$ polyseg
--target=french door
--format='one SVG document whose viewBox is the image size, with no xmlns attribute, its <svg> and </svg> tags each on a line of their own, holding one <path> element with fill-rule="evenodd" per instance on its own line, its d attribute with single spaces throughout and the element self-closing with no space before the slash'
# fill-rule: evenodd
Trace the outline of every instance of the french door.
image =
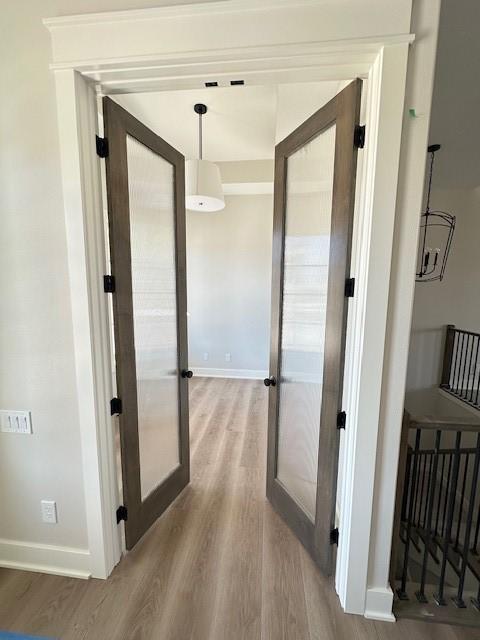
<svg viewBox="0 0 480 640">
<path fill-rule="evenodd" d="M 267 478 L 267 496 L 312 556 L 324 573 L 331 574 L 333 562 L 332 540 L 335 536 L 335 508 L 339 437 L 337 423 L 341 418 L 341 412 L 347 308 L 346 283 L 349 273 L 354 204 L 357 147 L 355 140 L 358 132 L 361 92 L 361 80 L 355 80 L 275 147 L 275 161 L 272 302 L 270 376 L 264 382 L 269 388 L 269 412 Z"/>
<path fill-rule="evenodd" d="M 105 137 L 108 143 L 106 171 L 111 266 L 114 279 L 113 308 L 117 389 L 119 400 L 112 411 L 119 412 L 120 442 L 124 506 L 127 511 L 125 526 L 127 548 L 131 549 L 140 538 L 189 482 L 188 388 L 187 347 L 184 170 L 184 156 L 109 98 L 103 99 Z"/>
</svg>

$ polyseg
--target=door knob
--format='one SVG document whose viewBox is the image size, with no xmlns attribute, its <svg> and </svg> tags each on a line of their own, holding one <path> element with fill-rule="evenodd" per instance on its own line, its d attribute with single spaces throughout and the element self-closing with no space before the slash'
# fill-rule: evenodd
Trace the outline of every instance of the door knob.
<svg viewBox="0 0 480 640">
<path fill-rule="evenodd" d="M 271 386 L 276 386 L 276 380 L 274 376 L 270 376 L 269 378 L 265 378 L 264 381 L 264 385 L 268 387 Z"/>
<path fill-rule="evenodd" d="M 185 370 L 185 369 L 181 371 L 181 374 L 182 378 L 187 378 L 189 379 L 193 377 L 193 372 L 190 370 Z"/>
</svg>

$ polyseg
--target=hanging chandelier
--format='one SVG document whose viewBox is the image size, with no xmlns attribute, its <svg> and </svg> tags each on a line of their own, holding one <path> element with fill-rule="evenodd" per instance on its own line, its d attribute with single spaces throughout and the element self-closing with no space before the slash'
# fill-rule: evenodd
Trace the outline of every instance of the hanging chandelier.
<svg viewBox="0 0 480 640">
<path fill-rule="evenodd" d="M 207 111 L 206 105 L 199 103 L 194 105 L 194 111 L 199 117 L 199 158 L 196 160 L 187 160 L 185 167 L 186 208 L 194 211 L 213 212 L 221 210 L 225 207 L 225 203 L 219 168 L 212 162 L 203 159 L 202 118 Z"/>
<path fill-rule="evenodd" d="M 446 266 L 452 242 L 455 226 L 456 218 L 448 212 L 430 209 L 430 203 L 433 169 L 435 154 L 442 146 L 438 144 L 428 146 L 428 151 L 431 155 L 430 162 L 426 207 L 421 216 L 416 278 L 416 282 L 442 281 L 444 276 Z"/>
</svg>

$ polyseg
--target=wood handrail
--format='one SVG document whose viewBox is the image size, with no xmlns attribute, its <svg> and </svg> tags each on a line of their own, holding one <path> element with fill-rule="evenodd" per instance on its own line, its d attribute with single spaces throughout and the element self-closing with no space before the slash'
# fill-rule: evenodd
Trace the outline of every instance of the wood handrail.
<svg viewBox="0 0 480 640">
<path fill-rule="evenodd" d="M 480 431 L 480 421 L 473 421 L 467 418 L 462 418 L 458 417 L 452 418 L 441 418 L 430 416 L 413 416 L 409 415 L 408 429 L 442 430 L 451 431 L 464 431 L 475 432 Z"/>
</svg>

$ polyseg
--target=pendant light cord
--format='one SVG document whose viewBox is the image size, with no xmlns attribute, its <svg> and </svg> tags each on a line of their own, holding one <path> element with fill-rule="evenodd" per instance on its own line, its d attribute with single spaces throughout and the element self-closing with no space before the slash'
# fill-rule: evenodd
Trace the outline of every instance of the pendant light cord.
<svg viewBox="0 0 480 640">
<path fill-rule="evenodd" d="M 427 192 L 426 213 L 428 214 L 430 210 L 430 199 L 432 182 L 433 170 L 434 159 L 435 155 L 435 151 L 431 151 L 431 159 L 429 177 L 428 188 Z"/>
<path fill-rule="evenodd" d="M 199 143 L 198 141 L 199 149 L 199 160 L 203 160 L 203 133 L 202 129 L 203 123 L 202 117 L 208 110 L 206 105 L 202 103 L 198 103 L 194 105 L 194 109 L 195 113 L 199 116 L 199 126 L 198 133 Z"/>
<path fill-rule="evenodd" d="M 202 134 L 202 113 L 200 113 L 199 116 L 199 159 L 202 160 L 203 158 L 203 153 Z"/>
</svg>

